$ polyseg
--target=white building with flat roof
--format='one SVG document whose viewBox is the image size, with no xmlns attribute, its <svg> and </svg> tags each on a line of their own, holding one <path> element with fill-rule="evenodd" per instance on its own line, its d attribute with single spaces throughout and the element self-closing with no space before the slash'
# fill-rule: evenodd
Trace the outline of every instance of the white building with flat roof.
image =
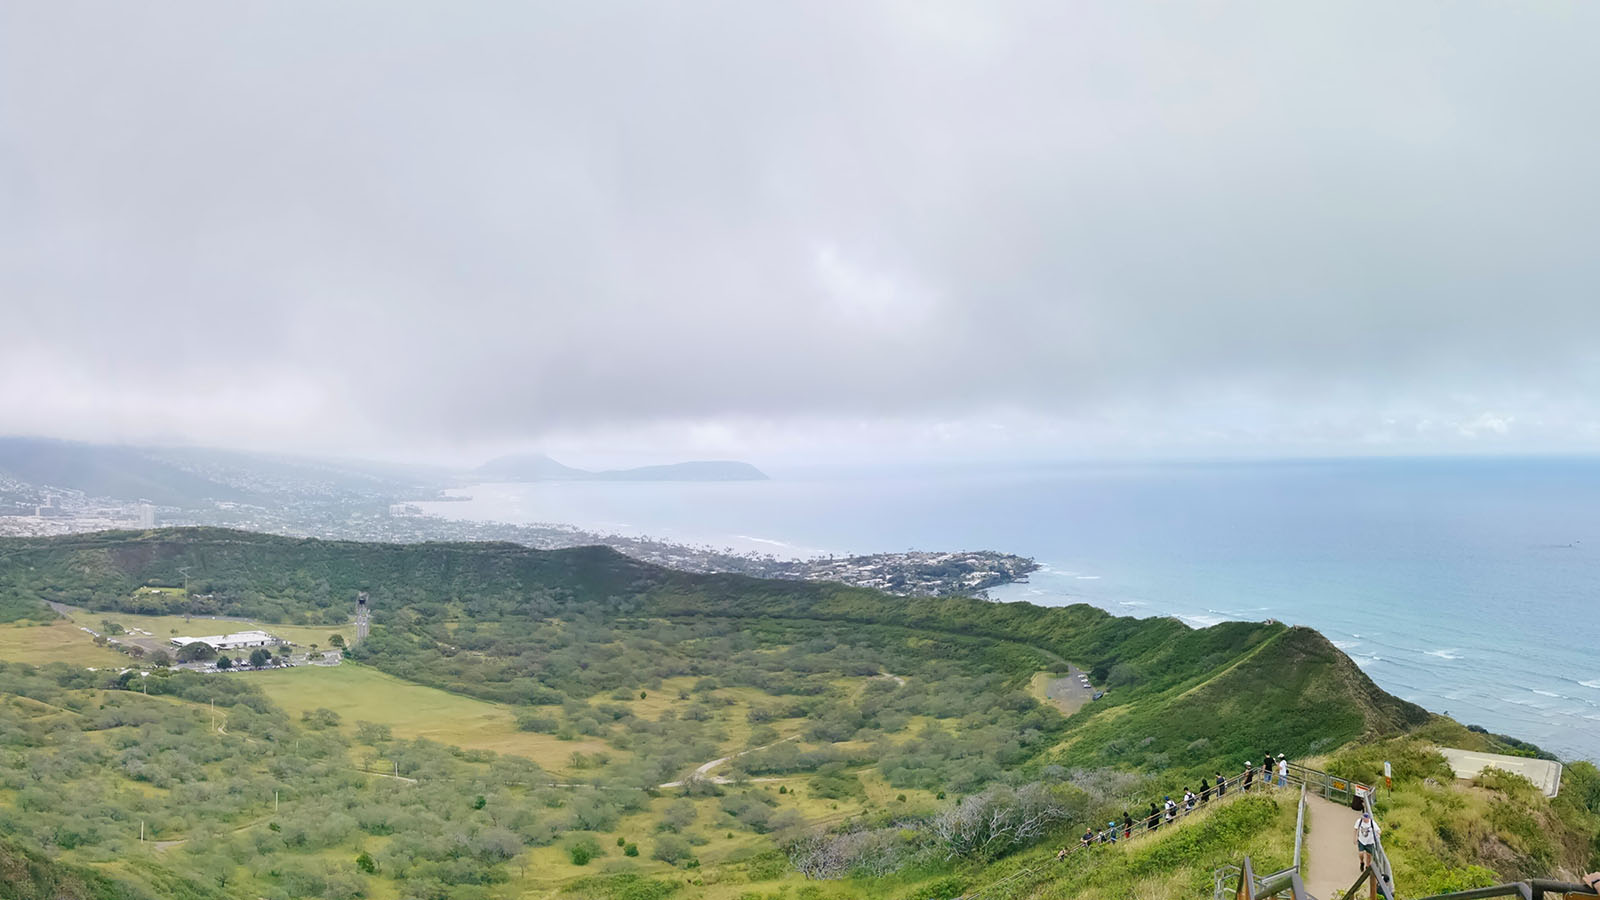
<svg viewBox="0 0 1600 900">
<path fill-rule="evenodd" d="M 216 650 L 236 650 L 274 646 L 283 642 L 269 633 L 258 629 L 230 634 L 194 637 L 190 636 L 180 636 L 171 638 L 171 643 L 176 647 L 181 647 L 198 642 L 207 644 Z"/>
</svg>

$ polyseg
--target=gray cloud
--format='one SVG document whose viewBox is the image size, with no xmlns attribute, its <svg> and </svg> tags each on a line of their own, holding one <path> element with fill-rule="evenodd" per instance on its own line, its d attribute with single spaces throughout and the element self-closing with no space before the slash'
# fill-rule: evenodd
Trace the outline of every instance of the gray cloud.
<svg viewBox="0 0 1600 900">
<path fill-rule="evenodd" d="M 914 439 L 996 449 L 1451 448 L 1587 449 L 1600 445 L 1600 303 L 1596 303 L 1600 138 L 1587 53 L 1600 13 L 1589 4 L 946 4 L 925 2 L 461 5 L 392 3 L 62 4 L 0 6 L 0 274 L 7 334 L 0 360 L 0 431 L 361 449 L 638 441 L 773 448 Z"/>
</svg>

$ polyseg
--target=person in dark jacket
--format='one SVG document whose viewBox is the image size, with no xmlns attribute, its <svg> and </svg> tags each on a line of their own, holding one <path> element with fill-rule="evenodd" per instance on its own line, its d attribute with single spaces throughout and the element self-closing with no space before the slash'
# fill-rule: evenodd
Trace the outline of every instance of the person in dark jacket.
<svg viewBox="0 0 1600 900">
<path fill-rule="evenodd" d="M 1147 826 L 1148 830 L 1153 832 L 1159 828 L 1160 822 L 1160 811 L 1155 803 L 1151 801 L 1147 821 Z"/>
<path fill-rule="evenodd" d="M 1200 783 L 1199 800 L 1201 805 L 1207 804 L 1211 791 L 1210 782 L 1203 776 Z"/>
<path fill-rule="evenodd" d="M 1241 790 L 1246 793 L 1250 791 L 1254 774 L 1254 768 L 1248 759 L 1242 774 L 1242 783 Z"/>
<path fill-rule="evenodd" d="M 1216 775 L 1216 793 L 1219 798 L 1225 795 L 1228 783 L 1224 775 L 1219 771 Z"/>
<path fill-rule="evenodd" d="M 1134 825 L 1134 821 L 1130 813 L 1125 810 L 1123 820 L 1124 833 L 1123 838 L 1127 839 L 1131 838 Z"/>
</svg>

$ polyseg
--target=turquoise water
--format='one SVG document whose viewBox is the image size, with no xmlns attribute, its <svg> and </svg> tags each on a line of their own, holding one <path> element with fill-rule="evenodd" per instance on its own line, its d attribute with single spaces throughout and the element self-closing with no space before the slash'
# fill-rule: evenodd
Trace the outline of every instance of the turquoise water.
<svg viewBox="0 0 1600 900">
<path fill-rule="evenodd" d="M 1528 739 L 1566 757 L 1600 758 L 1600 459 L 1431 459 L 1309 462 L 922 469 L 817 469 L 775 472 L 772 482 L 724 484 L 560 484 L 475 486 L 469 502 L 426 504 L 438 514 L 505 521 L 566 523 L 592 529 L 787 555 L 922 549 L 997 549 L 1033 556 L 1045 567 L 1028 581 L 992 592 L 995 599 L 1053 605 L 1084 601 L 1125 616 L 1174 615 L 1197 627 L 1228 619 L 1276 619 L 1319 628 L 1388 691 L 1460 720 Z"/>
</svg>

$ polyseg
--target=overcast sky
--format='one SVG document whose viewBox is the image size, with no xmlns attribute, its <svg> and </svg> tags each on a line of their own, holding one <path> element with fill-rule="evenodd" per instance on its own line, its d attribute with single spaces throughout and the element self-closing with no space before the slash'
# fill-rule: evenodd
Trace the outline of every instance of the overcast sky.
<svg viewBox="0 0 1600 900">
<path fill-rule="evenodd" d="M 583 461 L 718 455 L 764 461 L 911 455 L 953 457 L 1600 451 L 1600 83 L 1593 66 L 1600 7 L 1592 2 L 1076 3 L 807 2 L 639 3 L 168 2 L 149 4 L 0 1 L 0 432 L 440 459 L 540 446 Z"/>
</svg>

